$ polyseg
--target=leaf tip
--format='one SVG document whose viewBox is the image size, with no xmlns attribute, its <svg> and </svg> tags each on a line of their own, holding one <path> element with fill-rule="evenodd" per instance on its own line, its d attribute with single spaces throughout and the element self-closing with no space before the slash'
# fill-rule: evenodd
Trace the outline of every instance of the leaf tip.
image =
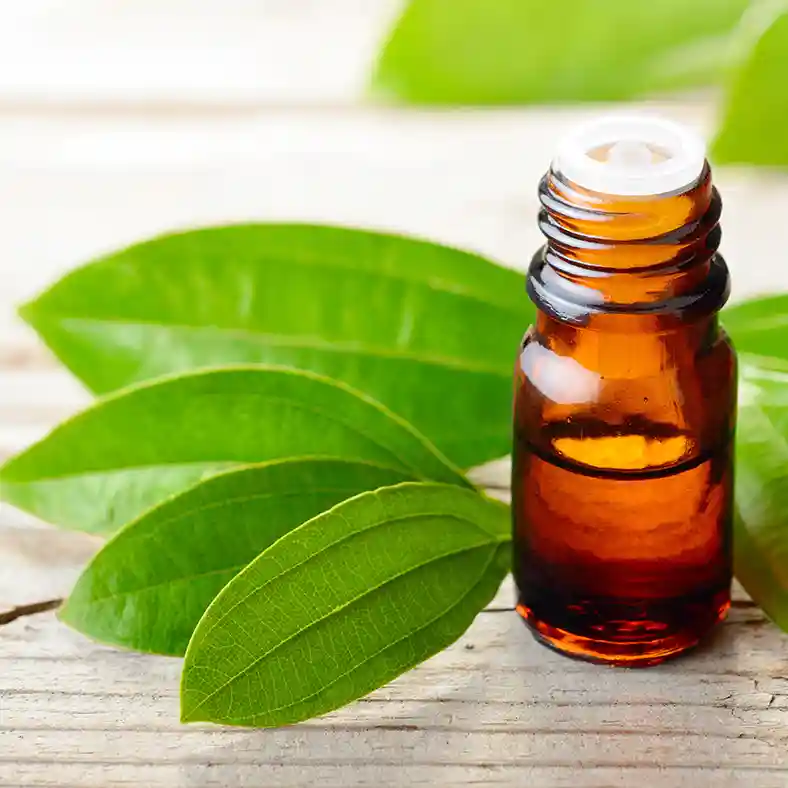
<svg viewBox="0 0 788 788">
<path fill-rule="evenodd" d="M 34 311 L 36 300 L 34 299 L 25 302 L 16 306 L 16 314 L 26 323 L 31 324 L 32 320 L 32 314 Z"/>
<path fill-rule="evenodd" d="M 21 304 L 17 305 L 15 310 L 18 318 L 31 328 L 43 338 L 43 332 L 39 325 L 39 309 L 40 305 L 38 296 Z"/>
</svg>

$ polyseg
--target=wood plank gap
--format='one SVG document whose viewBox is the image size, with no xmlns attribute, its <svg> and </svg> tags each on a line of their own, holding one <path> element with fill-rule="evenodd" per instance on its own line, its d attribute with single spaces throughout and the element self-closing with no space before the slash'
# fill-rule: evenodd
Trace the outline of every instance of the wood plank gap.
<svg viewBox="0 0 788 788">
<path fill-rule="evenodd" d="M 536 735 L 582 735 L 639 736 L 668 736 L 673 735 L 730 741 L 746 739 L 769 742 L 782 742 L 788 740 L 788 734 L 727 734 L 695 730 L 690 728 L 670 727 L 652 728 L 646 725 L 641 729 L 608 726 L 596 728 L 579 728 L 557 727 L 532 728 L 511 723 L 479 727 L 439 724 L 402 724 L 363 722 L 356 724 L 315 724 L 308 721 L 300 724 L 273 728 L 259 728 L 226 726 L 194 727 L 187 725 L 179 726 L 120 726 L 112 727 L 77 725 L 73 727 L 51 726 L 0 726 L 0 732 L 19 734 L 48 732 L 67 733 L 156 733 L 186 735 L 209 735 L 213 737 L 231 736 L 263 730 L 277 730 L 326 731 L 347 733 L 387 731 L 399 732 L 481 734 L 518 736 L 523 734 Z"/>
<path fill-rule="evenodd" d="M 358 767 L 364 765 L 379 767 L 408 768 L 423 767 L 449 768 L 455 766 L 457 762 L 414 759 L 404 764 L 402 759 L 386 760 L 376 758 L 372 761 L 363 759 L 325 759 L 289 758 L 285 760 L 267 760 L 255 764 L 243 763 L 256 766 L 315 768 L 339 766 Z M 205 754 L 198 754 L 193 757 L 181 757 L 171 760 L 146 761 L 122 759 L 115 760 L 97 759 L 17 759 L 0 754 L 0 763 L 4 763 L 59 767 L 76 765 L 94 767 L 128 766 L 132 767 L 149 766 L 161 766 L 205 765 Z M 583 758 L 582 769 L 626 769 L 693 770 L 714 772 L 722 770 L 718 764 L 701 764 L 681 762 L 649 761 L 638 761 L 635 765 L 630 761 L 594 760 Z M 786 766 L 781 764 L 753 764 L 732 762 L 725 764 L 724 771 L 785 772 Z M 509 761 L 494 761 L 490 760 L 466 765 L 477 769 L 510 769 L 516 765 Z M 565 768 L 578 765 L 577 760 L 540 760 L 532 765 L 542 768 Z M 224 759 L 212 755 L 209 760 L 212 766 L 235 766 L 240 764 L 236 758 Z"/>
<path fill-rule="evenodd" d="M 640 701 L 598 701 L 590 700 L 566 701 L 543 701 L 536 699 L 521 701 L 491 699 L 482 701 L 459 698 L 390 698 L 366 697 L 357 700 L 356 703 L 367 703 L 400 707 L 406 703 L 419 704 L 424 706 L 435 705 L 454 704 L 466 706 L 519 707 L 526 709 L 531 707 L 552 708 L 609 708 L 613 707 L 627 709 L 669 708 L 710 709 L 761 712 L 771 707 L 761 704 L 731 704 L 720 700 L 703 703 L 679 700 L 673 701 L 658 700 Z M 108 698 L 138 698 L 162 700 L 173 700 L 179 698 L 179 692 L 163 692 L 159 690 L 152 692 L 131 692 L 127 693 L 115 692 L 67 691 L 32 688 L 27 689 L 0 689 L 0 695 L 13 696 L 21 695 Z"/>
</svg>

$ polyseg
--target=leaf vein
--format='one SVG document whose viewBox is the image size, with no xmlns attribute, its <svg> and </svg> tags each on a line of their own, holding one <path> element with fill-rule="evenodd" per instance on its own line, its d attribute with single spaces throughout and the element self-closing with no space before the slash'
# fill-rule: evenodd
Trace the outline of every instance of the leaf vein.
<svg viewBox="0 0 788 788">
<path fill-rule="evenodd" d="M 472 546 L 466 547 L 431 558 L 423 563 L 412 566 L 387 578 L 382 582 L 365 590 L 358 595 L 333 608 L 325 614 L 292 633 L 255 659 L 223 684 L 207 695 L 194 707 L 195 711 L 219 693 L 230 687 L 238 680 L 254 669 L 254 667 L 277 651 L 315 626 L 328 620 L 377 591 L 381 590 L 395 581 L 423 567 L 447 557 L 460 555 L 491 546 L 494 542 L 484 542 Z"/>
</svg>

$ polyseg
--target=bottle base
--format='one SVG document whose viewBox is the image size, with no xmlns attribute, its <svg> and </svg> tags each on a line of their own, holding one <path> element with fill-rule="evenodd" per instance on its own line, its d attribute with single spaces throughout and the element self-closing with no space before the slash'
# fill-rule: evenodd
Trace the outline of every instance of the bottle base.
<svg viewBox="0 0 788 788">
<path fill-rule="evenodd" d="M 709 624 L 700 631 L 685 631 L 660 638 L 631 640 L 622 639 L 608 640 L 584 637 L 550 625 L 536 617 L 531 609 L 521 603 L 516 608 L 537 642 L 567 657 L 598 664 L 622 667 L 649 667 L 678 656 L 694 648 L 727 614 L 730 604 L 726 601 Z"/>
</svg>

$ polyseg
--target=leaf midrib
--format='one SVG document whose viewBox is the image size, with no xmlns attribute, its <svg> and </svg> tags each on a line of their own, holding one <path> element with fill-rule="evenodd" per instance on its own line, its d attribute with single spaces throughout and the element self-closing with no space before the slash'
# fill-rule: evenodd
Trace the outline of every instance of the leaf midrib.
<svg viewBox="0 0 788 788">
<path fill-rule="evenodd" d="M 91 597 L 88 603 L 90 605 L 112 601 L 133 595 L 146 593 L 164 586 L 192 580 L 224 572 L 232 571 L 237 572 L 250 563 L 251 559 L 239 565 L 215 568 L 198 574 L 186 575 L 182 574 L 151 584 L 129 588 L 110 594 Z M 191 509 L 169 518 L 149 523 L 150 527 L 162 528 L 192 516 L 214 509 L 219 509 L 239 503 L 272 498 L 292 497 L 304 495 L 304 488 L 285 492 L 271 492 L 225 499 Z M 309 488 L 309 494 L 338 493 L 357 494 L 359 491 L 357 487 L 351 488 Z M 140 541 L 153 539 L 160 534 L 154 531 L 139 536 Z M 116 539 L 112 543 L 115 548 L 121 541 Z M 123 540 L 122 546 L 127 549 L 126 540 Z M 88 572 L 93 568 L 88 566 Z M 282 538 L 286 533 L 277 537 Z"/>
<path fill-rule="evenodd" d="M 500 302 L 481 297 L 480 293 L 467 285 L 435 275 L 429 278 L 422 278 L 404 275 L 398 271 L 378 265 L 373 268 L 359 268 L 347 263 L 343 258 L 333 257 L 322 249 L 320 254 L 304 254 L 303 249 L 289 246 L 276 254 L 267 253 L 261 254 L 253 259 L 248 257 L 249 266 L 263 266 L 300 265 L 304 267 L 330 271 L 335 270 L 357 275 L 363 275 L 382 278 L 411 285 L 419 285 L 431 291 L 445 294 L 496 308 L 519 316 L 520 312 L 517 305 Z M 508 273 L 519 274 L 514 270 L 497 264 L 487 259 L 459 249 L 439 245 L 435 247 L 444 255 L 446 250 L 478 264 Z M 414 242 L 412 238 L 384 235 L 380 237 L 388 241 L 387 245 L 378 256 L 382 260 L 388 262 L 402 256 L 407 256 L 407 251 L 394 248 L 394 243 L 401 241 Z M 108 266 L 121 260 L 134 265 L 138 262 L 127 251 L 97 260 L 96 265 Z M 430 242 L 416 240 L 416 243 L 431 246 Z M 123 260 L 123 256 L 132 257 L 131 261 Z M 297 230 L 299 225 L 293 225 Z"/>
<path fill-rule="evenodd" d="M 459 514 L 442 511 L 432 511 L 407 514 L 381 520 L 366 524 L 360 529 L 354 530 L 344 534 L 334 541 L 325 545 L 315 552 L 266 580 L 264 584 L 253 589 L 246 595 L 239 599 L 212 624 L 203 637 L 205 637 L 239 606 L 272 582 L 294 570 L 333 547 L 342 544 L 352 537 L 390 523 L 428 517 L 444 517 L 466 523 L 477 529 L 492 542 L 504 542 L 510 539 L 509 535 L 494 534 L 488 531 L 478 523 Z M 335 507 L 323 515 L 319 515 L 303 524 L 302 527 L 311 524 L 328 514 L 336 515 L 352 526 L 344 515 L 337 511 Z M 405 483 L 396 487 L 405 488 L 413 483 Z M 255 563 L 257 559 L 249 564 Z"/>
<path fill-rule="evenodd" d="M 102 476 L 140 471 L 140 472 L 162 470 L 172 468 L 187 468 L 203 466 L 207 472 L 214 468 L 222 467 L 231 469 L 235 466 L 239 467 L 250 464 L 249 461 L 233 460 L 197 460 L 178 462 L 178 461 L 149 464 L 129 465 L 121 467 L 100 468 L 53 476 L 40 476 L 28 478 L 7 478 L 3 475 L 6 471 L 5 467 L 0 468 L 0 486 L 23 486 Z"/>
<path fill-rule="evenodd" d="M 358 670 L 362 669 L 365 665 L 395 646 L 412 638 L 448 615 L 460 605 L 468 596 L 472 594 L 484 578 L 494 561 L 503 542 L 500 542 L 491 552 L 489 557 L 472 586 L 455 601 L 428 621 L 368 656 L 359 663 L 313 693 L 298 700 L 267 711 L 266 715 L 276 713 L 299 705 L 308 702 Z M 235 717 L 225 721 L 229 724 L 243 723 L 243 721 L 255 719 L 265 715 L 257 714 Z M 452 554 L 441 557 L 438 561 L 452 557 Z"/>
<path fill-rule="evenodd" d="M 187 509 L 174 516 L 159 520 L 153 520 L 148 523 L 149 527 L 154 527 L 158 528 L 168 526 L 187 517 L 194 516 L 211 510 L 246 502 L 270 498 L 291 497 L 305 494 L 346 493 L 354 493 L 358 492 L 358 487 L 311 487 L 307 490 L 301 488 L 289 490 L 276 491 L 224 498 L 220 500 Z M 395 469 L 387 469 L 383 466 L 371 466 L 379 467 L 383 470 L 388 470 L 401 476 L 401 470 Z M 146 534 L 147 538 L 154 534 Z"/>
<path fill-rule="evenodd" d="M 410 567 L 387 578 L 382 582 L 366 589 L 361 593 L 330 610 L 324 615 L 310 622 L 276 644 L 266 652 L 256 658 L 241 670 L 212 692 L 206 695 L 194 708 L 192 712 L 196 711 L 213 697 L 224 690 L 278 650 L 316 625 L 330 619 L 371 594 L 384 588 L 391 583 L 417 570 L 442 559 L 463 554 L 486 547 L 494 547 L 509 539 L 505 538 L 494 538 L 475 523 L 458 515 L 439 514 L 433 513 L 426 514 L 421 513 L 387 520 L 349 535 L 354 536 L 381 525 L 411 519 L 439 516 L 466 522 L 477 528 L 488 537 L 487 541 L 447 552 Z M 207 632 L 206 636 L 237 607 L 275 581 L 280 579 L 327 550 L 345 541 L 343 538 L 312 554 L 305 560 L 288 568 L 283 572 L 271 578 L 232 606 Z M 492 555 L 497 552 L 493 548 Z"/>
<path fill-rule="evenodd" d="M 142 464 L 86 469 L 81 472 L 64 473 L 52 476 L 37 476 L 32 478 L 14 479 L 5 479 L 0 471 L 0 482 L 7 484 L 27 484 L 76 478 L 102 474 L 122 473 L 127 470 L 149 470 L 172 467 L 187 467 L 199 465 L 207 466 L 227 464 L 249 465 L 256 460 L 236 459 L 206 459 L 204 460 L 182 461 L 175 460 L 149 464 Z M 371 436 L 354 424 L 349 424 L 334 413 L 300 400 L 269 396 L 251 391 L 244 393 L 245 398 L 252 396 L 264 402 L 274 402 L 283 403 L 319 415 L 368 441 L 402 465 L 397 470 L 405 470 L 421 480 L 425 480 L 425 475 L 422 471 L 403 459 L 394 449 L 381 443 L 377 438 Z M 423 439 L 395 414 L 389 412 L 360 392 L 354 396 L 381 416 L 390 419 L 397 427 L 400 434 L 405 434 L 428 456 L 458 477 L 462 474 L 442 457 Z M 201 396 L 224 396 L 226 392 L 200 392 Z M 328 455 L 321 455 L 326 458 L 347 459 L 344 455 Z M 13 468 L 13 460 L 3 469 L 6 473 L 9 467 Z M 18 459 L 23 459 L 26 455 L 22 454 Z"/>
<path fill-rule="evenodd" d="M 105 324 L 164 330 L 177 330 L 196 333 L 209 332 L 251 340 L 260 345 L 273 348 L 296 348 L 340 354 L 345 353 L 384 359 L 411 361 L 421 364 L 477 373 L 489 374 L 509 379 L 510 374 L 499 367 L 487 365 L 479 361 L 456 357 L 400 351 L 396 349 L 354 342 L 326 340 L 310 335 L 290 335 L 239 328 L 208 325 L 194 325 L 178 323 L 74 316 L 56 312 L 45 312 L 46 319 L 58 321 L 63 325 L 70 324 L 101 325 Z M 26 316 L 34 315 L 34 310 L 28 310 Z M 29 321 L 35 325 L 35 318 Z"/>
<path fill-rule="evenodd" d="M 101 597 L 91 598 L 85 604 L 86 607 L 96 606 L 122 599 L 129 596 L 142 595 L 158 589 L 164 586 L 180 584 L 186 582 L 190 582 L 212 576 L 232 572 L 236 573 L 248 565 L 248 561 L 235 566 L 231 566 L 212 569 L 201 573 L 176 577 L 142 587 L 130 590 L 107 595 Z M 68 611 L 68 601 L 64 610 Z"/>
</svg>

